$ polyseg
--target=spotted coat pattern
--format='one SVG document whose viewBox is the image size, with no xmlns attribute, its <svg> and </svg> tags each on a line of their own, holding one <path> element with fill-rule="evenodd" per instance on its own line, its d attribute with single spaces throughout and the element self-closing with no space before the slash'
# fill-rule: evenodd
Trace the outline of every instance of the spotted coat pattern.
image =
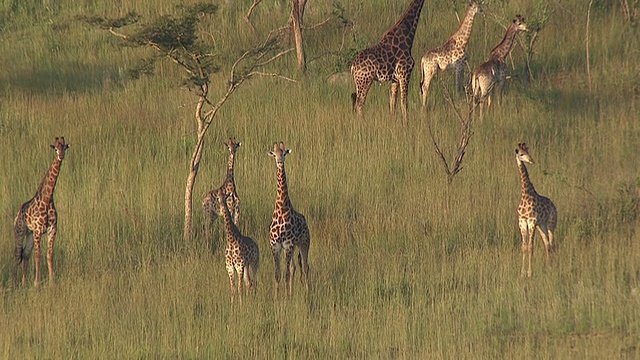
<svg viewBox="0 0 640 360">
<path fill-rule="evenodd" d="M 523 253 L 521 272 L 522 276 L 531 276 L 531 261 L 533 250 L 533 241 L 536 228 L 543 240 L 548 260 L 553 249 L 554 232 L 557 224 L 557 209 L 553 202 L 548 198 L 537 193 L 529 177 L 525 163 L 533 164 L 534 160 L 529 154 L 527 145 L 524 143 L 519 143 L 516 149 L 516 158 L 521 180 L 521 196 L 520 203 L 517 210 L 519 227 L 521 232 L 522 244 L 521 248 Z"/>
<path fill-rule="evenodd" d="M 415 62 L 411 54 L 413 42 L 424 0 L 413 0 L 403 15 L 383 36 L 379 43 L 360 52 L 352 63 L 350 70 L 356 87 L 356 92 L 352 94 L 352 100 L 355 112 L 361 117 L 366 98 L 373 82 L 377 81 L 381 83 L 391 81 L 390 104 L 390 112 L 395 112 L 398 89 L 400 90 L 400 99 L 404 120 L 407 121 L 407 97 L 410 78 Z"/>
<path fill-rule="evenodd" d="M 285 254 L 285 280 L 288 285 L 289 294 L 292 294 L 292 285 L 295 272 L 295 264 L 292 260 L 296 246 L 299 250 L 298 260 L 302 273 L 302 279 L 308 291 L 310 283 L 308 257 L 310 242 L 310 234 L 306 219 L 303 215 L 295 211 L 289 197 L 287 181 L 285 170 L 285 157 L 292 151 L 285 148 L 284 144 L 280 142 L 273 145 L 273 150 L 268 154 L 275 158 L 277 170 L 277 191 L 274 211 L 270 228 L 270 246 L 274 258 L 276 291 L 278 291 L 281 276 L 280 267 L 280 257 L 283 250 Z"/>
<path fill-rule="evenodd" d="M 50 282 L 54 280 L 53 257 L 54 242 L 57 232 L 57 214 L 53 197 L 62 162 L 69 145 L 65 143 L 64 137 L 56 137 L 55 144 L 50 146 L 55 150 L 55 156 L 51 165 L 33 197 L 21 206 L 14 221 L 14 231 L 16 248 L 15 253 L 16 264 L 13 274 L 15 284 L 19 266 L 22 262 L 22 284 L 26 285 L 28 264 L 31 252 L 35 247 L 35 261 L 36 267 L 35 286 L 40 285 L 41 239 L 43 235 L 48 234 L 47 262 Z"/>
<path fill-rule="evenodd" d="M 456 83 L 459 91 L 462 91 L 464 86 L 464 72 L 466 67 L 467 57 L 466 48 L 470 38 L 474 21 L 475 15 L 482 11 L 480 0 L 471 0 L 464 18 L 456 32 L 442 45 L 432 49 L 426 52 L 421 59 L 421 84 L 420 88 L 423 108 L 426 104 L 429 88 L 433 77 L 438 69 L 442 71 L 449 69 L 455 70 L 456 76 Z"/>
</svg>

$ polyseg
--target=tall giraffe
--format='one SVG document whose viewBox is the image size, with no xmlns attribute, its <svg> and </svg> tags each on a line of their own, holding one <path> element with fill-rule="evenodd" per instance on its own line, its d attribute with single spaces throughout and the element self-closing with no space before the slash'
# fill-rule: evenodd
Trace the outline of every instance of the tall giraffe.
<svg viewBox="0 0 640 360">
<path fill-rule="evenodd" d="M 539 232 L 544 243 L 547 259 L 550 259 L 550 254 L 553 249 L 554 232 L 557 224 L 557 210 L 552 201 L 548 198 L 538 194 L 530 180 L 527 170 L 524 163 L 528 163 L 532 164 L 535 162 L 529 154 L 527 145 L 524 143 L 519 143 L 515 151 L 517 163 L 521 180 L 521 198 L 519 206 L 517 210 L 522 242 L 521 248 L 522 252 L 522 260 L 521 275 L 531 277 L 531 260 L 533 252 L 533 241 L 536 227 Z M 526 267 L 527 261 L 528 257 L 528 268 Z"/>
<path fill-rule="evenodd" d="M 354 60 L 351 66 L 351 72 L 356 88 L 356 92 L 352 94 L 353 105 L 357 114 L 361 116 L 366 98 L 373 81 L 384 82 L 391 81 L 390 102 L 390 111 L 394 113 L 396 105 L 398 86 L 400 90 L 400 99 L 404 121 L 407 122 L 407 97 L 410 79 L 415 63 L 411 53 L 414 38 L 424 0 L 412 0 L 404 14 L 383 36 L 379 43 L 360 52 Z"/>
<path fill-rule="evenodd" d="M 488 60 L 482 64 L 473 72 L 472 79 L 472 88 L 475 101 L 479 103 L 480 111 L 480 117 L 482 117 L 483 108 L 483 104 L 486 98 L 487 110 L 491 104 L 491 94 L 497 85 L 498 91 L 499 101 L 502 95 L 502 91 L 506 77 L 507 69 L 505 58 L 510 52 L 516 36 L 521 31 L 527 31 L 527 28 L 524 17 L 517 14 L 513 21 L 508 27 L 502 40 L 491 52 Z"/>
<path fill-rule="evenodd" d="M 222 187 L 215 190 L 216 202 L 219 206 L 219 211 L 224 217 L 227 243 L 225 253 L 226 269 L 230 280 L 231 298 L 231 302 L 233 305 L 236 291 L 235 278 L 237 273 L 238 282 L 237 285 L 237 293 L 239 297 L 239 302 L 242 303 L 243 281 L 246 286 L 245 290 L 248 294 L 249 290 L 254 287 L 259 266 L 259 249 L 256 243 L 250 238 L 241 234 L 237 226 L 232 220 L 231 214 L 227 205 L 228 195 Z"/>
<path fill-rule="evenodd" d="M 308 255 L 310 243 L 310 232 L 305 217 L 294 209 L 289 196 L 285 168 L 285 157 L 292 151 L 285 148 L 284 144 L 280 142 L 273 145 L 273 150 L 268 154 L 275 158 L 277 169 L 277 193 L 270 231 L 270 246 L 274 258 L 275 270 L 276 291 L 278 291 L 281 276 L 280 269 L 280 258 L 282 250 L 284 250 L 286 262 L 285 269 L 285 280 L 288 285 L 289 294 L 292 294 L 293 279 L 295 272 L 295 264 L 292 260 L 294 254 L 295 246 L 299 248 L 298 261 L 303 274 L 303 281 L 309 290 L 309 272 Z"/>
<path fill-rule="evenodd" d="M 223 214 L 219 205 L 216 193 L 218 189 L 222 189 L 226 195 L 226 201 L 234 223 L 237 226 L 239 222 L 240 212 L 240 200 L 237 191 L 234 178 L 234 169 L 235 157 L 237 150 L 242 144 L 230 138 L 225 144 L 229 152 L 229 156 L 226 177 L 222 184 L 219 188 L 210 190 L 205 197 L 202 204 L 203 210 L 205 217 L 205 230 L 206 238 L 210 240 L 213 224 L 217 216 L 222 216 Z"/>
<path fill-rule="evenodd" d="M 470 37 L 476 13 L 482 12 L 481 0 L 471 0 L 464 18 L 456 32 L 442 45 L 428 51 L 424 55 L 421 60 L 421 90 L 422 102 L 423 108 L 426 104 L 428 92 L 433 76 L 439 68 L 442 72 L 448 69 L 454 69 L 456 74 L 456 82 L 458 90 L 462 91 L 464 87 L 464 75 L 467 59 L 466 48 Z"/>
<path fill-rule="evenodd" d="M 55 137 L 55 144 L 50 146 L 55 150 L 55 156 L 51 165 L 33 197 L 21 206 L 14 221 L 14 230 L 16 245 L 15 257 L 16 263 L 13 275 L 15 284 L 15 277 L 21 262 L 23 266 L 22 285 L 26 285 L 28 262 L 32 249 L 35 248 L 36 271 L 35 276 L 35 287 L 41 283 L 40 274 L 41 252 L 40 242 L 43 235 L 48 232 L 47 262 L 50 281 L 54 281 L 53 256 L 53 250 L 54 242 L 57 231 L 57 214 L 53 197 L 56 184 L 62 162 L 69 145 L 65 143 L 64 137 Z"/>
</svg>

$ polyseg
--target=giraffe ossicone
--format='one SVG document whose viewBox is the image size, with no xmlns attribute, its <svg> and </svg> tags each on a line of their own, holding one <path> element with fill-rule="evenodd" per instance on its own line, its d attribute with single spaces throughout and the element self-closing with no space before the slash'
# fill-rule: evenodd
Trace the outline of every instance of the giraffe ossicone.
<svg viewBox="0 0 640 360">
<path fill-rule="evenodd" d="M 40 285 L 41 243 L 41 237 L 48 234 L 47 262 L 50 282 L 54 282 L 53 255 L 54 243 L 57 232 L 57 222 L 58 216 L 53 197 L 62 162 L 69 146 L 65 141 L 64 137 L 56 137 L 55 142 L 51 147 L 56 152 L 53 161 L 38 188 L 35 195 L 21 206 L 14 221 L 15 248 L 15 267 L 13 271 L 14 284 L 16 281 L 16 275 L 20 264 L 22 263 L 22 284 L 26 285 L 28 265 L 31 251 L 35 249 L 35 286 Z"/>
</svg>

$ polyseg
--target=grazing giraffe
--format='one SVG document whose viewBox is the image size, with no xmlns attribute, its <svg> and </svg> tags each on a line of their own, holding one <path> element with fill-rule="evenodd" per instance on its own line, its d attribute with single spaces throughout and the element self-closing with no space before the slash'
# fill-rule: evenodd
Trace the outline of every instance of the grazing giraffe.
<svg viewBox="0 0 640 360">
<path fill-rule="evenodd" d="M 205 220 L 205 235 L 208 240 L 211 236 L 213 224 L 217 216 L 224 215 L 218 203 L 217 190 L 222 189 L 225 194 L 228 208 L 229 208 L 234 224 L 237 226 L 239 222 L 240 212 L 240 200 L 237 191 L 234 178 L 234 170 L 235 156 L 237 149 L 241 146 L 241 142 L 236 142 L 235 139 L 230 139 L 224 144 L 229 152 L 229 156 L 226 177 L 222 184 L 219 188 L 211 190 L 205 197 L 202 204 Z"/>
<path fill-rule="evenodd" d="M 480 0 L 470 0 L 466 14 L 457 31 L 442 45 L 428 51 L 424 55 L 421 60 L 421 90 L 422 102 L 423 108 L 426 104 L 428 92 L 433 77 L 438 69 L 442 71 L 449 69 L 454 69 L 456 74 L 456 83 L 459 91 L 463 90 L 464 75 L 467 59 L 466 48 L 470 38 L 475 16 L 478 12 L 482 12 L 482 9 Z"/>
<path fill-rule="evenodd" d="M 219 211 L 222 215 L 225 222 L 226 238 L 227 242 L 225 255 L 226 269 L 229 277 L 231 293 L 231 302 L 233 305 L 236 291 L 235 278 L 237 273 L 238 282 L 237 289 L 240 304 L 242 303 L 243 281 L 246 286 L 245 290 L 248 296 L 249 289 L 256 287 L 256 278 L 259 265 L 259 249 L 256 243 L 250 238 L 241 234 L 238 228 L 232 220 L 231 214 L 227 205 L 227 199 L 230 195 L 226 194 L 224 188 L 218 188 L 215 193 L 216 199 L 216 203 L 219 204 Z"/>
<path fill-rule="evenodd" d="M 55 150 L 55 156 L 52 163 L 40 184 L 33 198 L 23 204 L 18 212 L 14 222 L 14 230 L 16 245 L 15 257 L 16 263 L 13 275 L 15 284 L 16 276 L 20 262 L 23 266 L 22 285 L 26 285 L 28 261 L 32 250 L 35 247 L 35 261 L 36 265 L 35 286 L 40 285 L 41 237 L 48 232 L 47 262 L 50 281 L 54 281 L 53 256 L 54 241 L 57 231 L 57 214 L 53 197 L 56 184 L 62 162 L 69 145 L 65 143 L 64 137 L 56 137 L 55 144 L 50 146 Z"/>
<path fill-rule="evenodd" d="M 517 211 L 519 224 L 522 240 L 521 250 L 523 255 L 522 260 L 521 275 L 531 277 L 531 260 L 533 252 L 533 241 L 536 227 L 539 232 L 543 240 L 548 261 L 553 247 L 554 233 L 557 222 L 557 210 L 552 201 L 548 198 L 538 194 L 530 180 L 527 170 L 524 163 L 529 163 L 533 165 L 534 161 L 528 152 L 527 144 L 521 142 L 515 150 L 516 155 L 516 159 L 520 174 L 522 191 L 520 203 Z M 528 256 L 528 269 L 526 269 L 527 258 Z"/>
<path fill-rule="evenodd" d="M 491 51 L 489 59 L 478 67 L 473 73 L 472 78 L 472 87 L 475 100 L 479 104 L 480 110 L 480 117 L 482 117 L 483 109 L 483 104 L 486 98 L 487 106 L 487 110 L 491 105 L 491 94 L 497 85 L 499 101 L 502 95 L 502 91 L 506 77 L 507 67 L 505 62 L 505 58 L 510 52 L 516 36 L 519 31 L 527 31 L 527 28 L 524 17 L 517 15 L 507 29 L 502 41 Z"/>
<path fill-rule="evenodd" d="M 353 105 L 357 115 L 361 116 L 366 98 L 373 81 L 384 82 L 391 81 L 390 102 L 390 111 L 394 113 L 399 86 L 400 91 L 400 99 L 404 121 L 407 122 L 407 97 L 410 78 L 415 62 L 411 54 L 413 42 L 424 0 L 412 0 L 404 14 L 383 36 L 379 43 L 360 52 L 354 60 L 351 66 L 351 72 L 356 88 L 356 92 L 352 94 Z"/>
<path fill-rule="evenodd" d="M 292 260 L 294 253 L 295 247 L 299 247 L 298 261 L 303 275 L 302 279 L 308 291 L 309 288 L 309 272 L 308 255 L 310 243 L 310 232 L 305 217 L 294 209 L 288 194 L 288 188 L 285 170 L 285 156 L 292 151 L 285 148 L 284 144 L 280 142 L 273 145 L 273 150 L 268 154 L 275 158 L 277 169 L 277 194 L 270 231 L 270 246 L 274 258 L 275 270 L 276 291 L 278 293 L 281 274 L 280 269 L 280 255 L 284 249 L 286 262 L 285 269 L 285 280 L 288 285 L 289 294 L 292 294 L 293 279 L 295 272 L 295 264 Z"/>
</svg>

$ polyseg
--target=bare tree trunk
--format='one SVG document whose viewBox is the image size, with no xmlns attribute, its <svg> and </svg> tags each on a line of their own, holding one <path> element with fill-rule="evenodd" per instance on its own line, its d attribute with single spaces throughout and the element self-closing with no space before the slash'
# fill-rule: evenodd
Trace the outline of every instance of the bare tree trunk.
<svg viewBox="0 0 640 360">
<path fill-rule="evenodd" d="M 203 106 L 206 100 L 207 86 L 203 85 L 203 95 L 201 95 L 196 108 L 195 116 L 198 127 L 198 139 L 189 164 L 189 171 L 186 183 L 185 192 L 185 213 L 184 232 L 183 236 L 186 243 L 192 239 L 192 219 L 193 197 L 193 193 L 201 159 L 204 145 L 204 138 L 207 129 L 202 113 Z"/>
<path fill-rule="evenodd" d="M 589 37 L 590 12 L 594 0 L 590 0 L 587 13 L 586 28 L 586 37 L 585 41 L 586 55 L 586 66 L 587 80 L 589 91 L 590 93 L 592 90 L 592 86 L 590 68 Z"/>
<path fill-rule="evenodd" d="M 306 4 L 306 0 L 293 0 L 292 6 L 291 21 L 294 37 L 296 49 L 298 68 L 302 73 L 306 73 L 306 62 L 304 50 L 303 45 L 303 40 L 302 31 L 304 11 Z"/>
</svg>

